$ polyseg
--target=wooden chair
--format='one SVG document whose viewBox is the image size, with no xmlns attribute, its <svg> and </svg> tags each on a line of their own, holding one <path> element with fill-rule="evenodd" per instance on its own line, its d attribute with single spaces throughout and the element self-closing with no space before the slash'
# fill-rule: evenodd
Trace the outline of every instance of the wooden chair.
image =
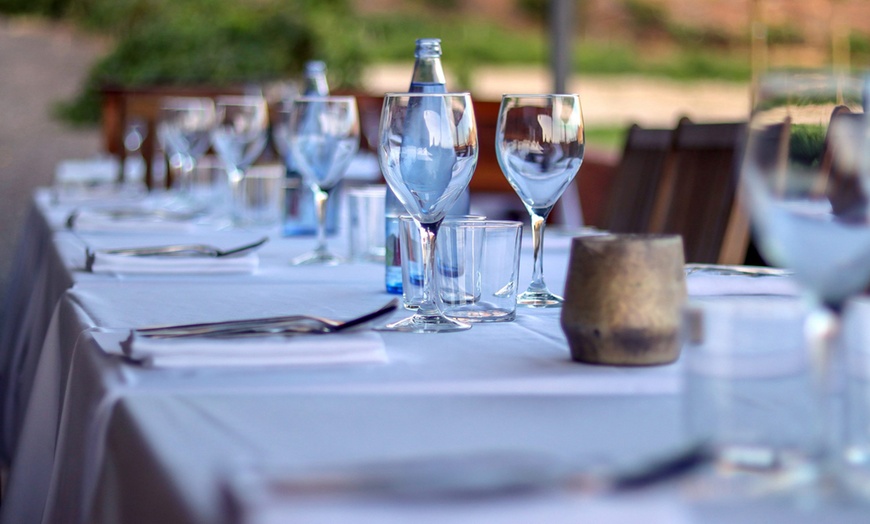
<svg viewBox="0 0 870 524">
<path fill-rule="evenodd" d="M 744 262 L 749 242 L 749 221 L 739 202 L 738 180 L 740 148 L 745 127 L 744 123 L 717 123 L 711 124 L 693 123 L 684 119 L 677 126 L 653 207 L 650 231 L 656 233 L 673 233 L 682 235 L 687 262 L 703 263 L 740 264 Z"/>
<path fill-rule="evenodd" d="M 154 161 L 157 150 L 156 124 L 163 98 L 174 96 L 191 96 L 215 98 L 224 95 L 240 95 L 245 93 L 244 87 L 207 87 L 151 86 L 134 88 L 114 86 L 104 86 L 101 91 L 102 99 L 102 122 L 104 145 L 107 152 L 118 157 L 122 166 L 126 157 L 126 150 L 124 146 L 125 133 L 129 123 L 137 119 L 144 124 L 145 130 L 141 151 L 145 165 L 145 184 L 151 189 L 154 185 Z M 167 188 L 171 180 L 167 176 L 165 181 Z M 119 172 L 119 179 L 123 176 Z"/>
<path fill-rule="evenodd" d="M 627 134 L 621 158 L 613 176 L 612 184 L 602 227 L 607 230 L 616 233 L 649 233 L 654 203 L 667 158 L 670 153 L 674 134 L 673 130 L 644 128 L 635 124 L 630 127 Z"/>
<path fill-rule="evenodd" d="M 860 176 L 856 171 L 854 166 L 847 167 L 838 162 L 832 152 L 830 132 L 833 127 L 837 125 L 837 121 L 842 121 L 841 125 L 855 124 L 855 128 L 845 132 L 854 134 L 854 129 L 863 129 L 862 125 L 865 115 L 853 113 L 847 106 L 837 106 L 832 112 L 830 125 L 825 139 L 822 157 L 822 169 L 827 171 L 828 175 L 826 183 L 823 189 L 832 206 L 832 212 L 841 219 L 848 220 L 863 220 L 866 215 L 866 211 L 870 203 L 861 185 Z M 856 122 L 848 122 L 852 119 Z"/>
</svg>

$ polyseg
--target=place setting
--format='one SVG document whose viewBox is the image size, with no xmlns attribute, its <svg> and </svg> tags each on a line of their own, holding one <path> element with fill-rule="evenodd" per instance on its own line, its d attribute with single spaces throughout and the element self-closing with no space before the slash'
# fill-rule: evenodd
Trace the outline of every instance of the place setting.
<svg viewBox="0 0 870 524">
<path fill-rule="evenodd" d="M 398 299 L 393 299 L 380 307 L 350 318 L 336 319 L 305 314 L 298 314 L 273 317 L 238 319 L 203 323 L 148 326 L 124 330 L 101 328 L 93 331 L 92 335 L 106 353 L 120 356 L 130 363 L 151 368 L 188 368 L 298 366 L 321 366 L 367 364 L 385 364 L 389 361 L 383 341 L 378 334 L 369 330 L 372 324 L 380 322 L 398 308 Z"/>
<path fill-rule="evenodd" d="M 263 237 L 254 241 L 223 248 L 209 244 L 186 243 L 133 247 L 93 248 L 93 242 L 86 248 L 84 269 L 90 273 L 119 274 L 241 274 L 255 272 L 259 266 L 258 250 L 269 241 L 269 237 Z"/>
</svg>

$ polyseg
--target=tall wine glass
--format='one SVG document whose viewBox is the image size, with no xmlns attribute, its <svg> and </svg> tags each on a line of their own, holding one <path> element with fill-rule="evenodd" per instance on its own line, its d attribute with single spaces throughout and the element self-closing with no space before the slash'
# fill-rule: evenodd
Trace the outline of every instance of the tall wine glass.
<svg viewBox="0 0 870 524">
<path fill-rule="evenodd" d="M 579 170 L 584 156 L 585 144 L 584 124 L 579 96 L 575 94 L 555 95 L 504 95 L 501 103 L 496 132 L 496 153 L 501 168 L 510 184 L 521 199 L 530 215 L 532 228 L 534 261 L 532 280 L 527 290 L 518 296 L 517 303 L 529 307 L 560 307 L 564 299 L 549 291 L 543 277 L 543 242 L 546 219 Z"/>
<path fill-rule="evenodd" d="M 215 105 L 211 98 L 204 97 L 168 97 L 162 101 L 158 116 L 157 133 L 161 146 L 167 156 L 171 170 L 177 178 L 174 185 L 184 197 L 189 191 L 189 185 L 196 163 L 208 149 L 210 144 L 210 133 L 216 122 Z"/>
<path fill-rule="evenodd" d="M 477 162 L 478 154 L 477 130 L 470 93 L 445 94 L 389 93 L 385 97 L 381 116 L 378 151 L 379 161 L 387 183 L 419 227 L 423 262 L 422 302 L 413 316 L 387 326 L 386 330 L 427 333 L 457 331 L 470 328 L 469 324 L 446 318 L 437 306 L 434 274 L 436 241 L 438 230 L 447 212 L 468 185 Z"/>
<path fill-rule="evenodd" d="M 268 112 L 265 99 L 261 96 L 223 96 L 215 98 L 216 120 L 210 134 L 211 144 L 226 169 L 233 199 L 235 220 L 244 222 L 244 215 L 241 211 L 247 198 L 245 181 L 246 171 L 262 153 L 266 145 L 268 137 Z"/>
<path fill-rule="evenodd" d="M 314 194 L 318 222 L 317 247 L 314 251 L 300 256 L 291 261 L 294 265 L 311 264 L 322 264 L 333 265 L 343 262 L 342 258 L 330 252 L 327 247 L 326 232 L 327 204 L 330 193 L 335 189 L 341 180 L 347 167 L 358 150 L 360 133 L 358 111 L 355 98 L 350 96 L 328 96 L 324 97 L 304 96 L 294 100 L 289 127 L 290 149 L 294 164 L 301 173 L 306 184 L 310 186 Z"/>
<path fill-rule="evenodd" d="M 243 176 L 245 170 L 262 154 L 267 142 L 269 117 L 265 99 L 261 96 L 222 96 L 215 99 L 216 123 L 210 133 L 211 143 L 214 149 L 231 174 L 236 172 L 236 176 Z"/>
<path fill-rule="evenodd" d="M 760 79 L 748 130 L 742 171 L 745 194 L 762 254 L 769 262 L 792 269 L 813 306 L 805 329 L 820 406 L 818 422 L 808 421 L 807 431 L 816 431 L 819 436 L 819 460 L 823 478 L 831 479 L 838 466 L 838 436 L 830 393 L 839 358 L 834 352 L 840 309 L 849 297 L 864 290 L 870 281 L 870 214 L 868 194 L 870 187 L 870 165 L 868 123 L 862 108 L 862 78 L 828 72 L 773 72 Z"/>
</svg>

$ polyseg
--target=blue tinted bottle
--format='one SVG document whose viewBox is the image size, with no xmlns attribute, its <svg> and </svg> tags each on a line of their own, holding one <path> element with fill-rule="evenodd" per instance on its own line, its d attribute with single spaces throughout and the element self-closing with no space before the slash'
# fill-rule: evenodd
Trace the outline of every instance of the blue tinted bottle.
<svg viewBox="0 0 870 524">
<path fill-rule="evenodd" d="M 426 38 L 416 40 L 415 61 L 409 92 L 414 93 L 447 93 L 445 77 L 441 61 L 441 46 L 440 39 Z M 399 216 L 407 212 L 391 190 L 387 187 L 385 206 L 385 237 L 386 241 L 385 278 L 386 290 L 391 293 L 402 294 L 402 281 L 401 258 L 399 248 Z M 460 196 L 455 205 L 449 210 L 448 215 L 465 215 L 469 214 L 470 196 L 467 188 Z"/>
</svg>

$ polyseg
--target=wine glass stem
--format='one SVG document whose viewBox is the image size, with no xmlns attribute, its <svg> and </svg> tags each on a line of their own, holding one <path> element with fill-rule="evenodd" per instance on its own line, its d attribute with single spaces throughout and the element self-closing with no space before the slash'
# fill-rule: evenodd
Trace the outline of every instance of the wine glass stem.
<svg viewBox="0 0 870 524">
<path fill-rule="evenodd" d="M 313 189 L 316 212 L 318 222 L 317 233 L 317 246 L 316 251 L 320 253 L 325 253 L 327 250 L 326 229 L 327 209 L 327 204 L 329 195 L 327 191 L 315 187 Z"/>
<path fill-rule="evenodd" d="M 441 223 L 431 224 L 420 224 L 421 252 L 423 265 L 422 296 L 421 303 L 416 314 L 424 315 L 439 314 L 439 311 L 435 299 L 437 288 L 435 276 L 435 266 L 436 262 L 435 251 L 436 240 L 438 227 Z"/>
<path fill-rule="evenodd" d="M 805 322 L 805 334 L 808 345 L 814 392 L 816 396 L 820 443 L 822 481 L 835 481 L 839 468 L 839 452 L 842 442 L 841 421 L 844 414 L 841 399 L 837 393 L 839 360 L 837 353 L 837 346 L 840 323 L 840 319 L 837 313 L 823 306 L 819 305 L 812 309 Z"/>
<path fill-rule="evenodd" d="M 546 220 L 546 216 L 541 216 L 534 212 L 530 212 L 531 219 L 533 246 L 533 270 L 532 281 L 528 289 L 536 291 L 542 291 L 547 289 L 543 275 L 543 254 L 542 250 Z"/>
</svg>

